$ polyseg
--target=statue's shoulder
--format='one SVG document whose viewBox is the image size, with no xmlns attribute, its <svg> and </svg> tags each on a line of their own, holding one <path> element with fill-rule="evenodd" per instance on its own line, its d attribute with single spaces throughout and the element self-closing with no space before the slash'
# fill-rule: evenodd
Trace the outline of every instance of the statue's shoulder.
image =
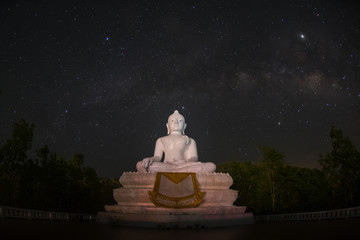
<svg viewBox="0 0 360 240">
<path fill-rule="evenodd" d="M 194 139 L 187 136 L 188 135 L 183 135 L 183 139 L 187 142 L 186 143 L 191 145 L 192 144 L 196 144 L 195 140 Z"/>
<path fill-rule="evenodd" d="M 188 138 L 190 143 L 196 143 L 194 139 L 189 137 Z"/>
<path fill-rule="evenodd" d="M 157 142 L 162 144 L 167 142 L 168 140 L 168 136 L 164 136 L 159 138 L 158 137 Z"/>
<path fill-rule="evenodd" d="M 158 137 L 157 141 L 161 141 L 167 138 L 168 138 L 168 136 L 164 136 L 159 138 Z"/>
<path fill-rule="evenodd" d="M 186 135 L 184 135 L 184 136 L 193 141 L 196 141 L 194 139 Z"/>
</svg>

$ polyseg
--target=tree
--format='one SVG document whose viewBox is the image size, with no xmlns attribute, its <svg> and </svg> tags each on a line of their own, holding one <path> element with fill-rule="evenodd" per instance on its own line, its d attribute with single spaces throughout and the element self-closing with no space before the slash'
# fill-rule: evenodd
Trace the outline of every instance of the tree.
<svg viewBox="0 0 360 240">
<path fill-rule="evenodd" d="M 40 163 L 42 166 L 47 164 L 48 162 L 55 161 L 56 159 L 56 153 L 53 153 L 49 151 L 49 147 L 46 145 L 44 145 L 44 146 L 36 151 L 37 155 L 37 156 L 40 160 Z"/>
<path fill-rule="evenodd" d="M 19 120 L 13 124 L 12 131 L 12 137 L 5 142 L 4 146 L 0 150 L 0 156 L 1 172 L 2 180 L 5 184 L 5 188 L 7 191 L 7 205 L 12 206 L 13 202 L 14 192 L 16 189 L 16 185 L 19 177 L 18 172 L 25 163 L 27 159 L 27 151 L 31 149 L 32 142 L 33 136 L 33 131 L 34 125 L 28 123 L 24 120 Z"/>
<path fill-rule="evenodd" d="M 113 197 L 113 190 L 117 188 L 121 187 L 121 185 L 118 179 L 100 178 L 99 177 L 99 181 L 101 186 L 101 191 L 99 195 L 101 197 L 101 201 L 103 204 L 101 209 L 103 209 L 103 205 L 112 205 L 117 204 Z"/>
<path fill-rule="evenodd" d="M 233 185 L 230 187 L 233 189 L 238 190 L 238 197 L 236 201 L 235 200 L 235 205 L 246 205 L 250 211 L 256 210 L 255 206 L 257 206 L 256 201 L 257 200 L 254 196 L 259 184 L 259 180 L 257 177 L 260 169 L 249 161 L 243 162 L 238 162 L 232 161 L 234 162 L 225 163 L 217 165 L 217 172 L 224 172 L 229 173 L 233 180 Z"/>
<path fill-rule="evenodd" d="M 277 212 L 280 213 L 299 212 L 323 210 L 329 208 L 328 199 L 328 185 L 324 176 L 319 169 L 314 169 L 304 168 L 286 165 L 279 177 L 281 187 L 278 192 L 277 203 Z"/>
<path fill-rule="evenodd" d="M 279 187 L 278 185 L 279 181 L 278 176 L 280 171 L 285 167 L 284 160 L 284 155 L 272 148 L 267 146 L 260 146 L 259 149 L 263 155 L 263 159 L 261 160 L 261 164 L 264 168 L 265 173 L 266 175 L 267 183 L 269 190 L 271 198 L 272 206 L 272 212 L 275 212 L 275 205 L 276 201 L 277 191 Z"/>
<path fill-rule="evenodd" d="M 16 192 L 16 196 L 14 196 L 15 203 L 14 204 L 19 207 L 26 208 L 34 209 L 38 209 L 41 205 L 39 197 L 41 197 L 41 194 L 39 192 L 40 183 L 40 179 L 42 175 L 41 167 L 40 167 L 37 159 L 33 160 L 29 158 L 21 168 L 18 174 L 19 176 L 18 183 L 16 187 L 17 191 Z"/>
<path fill-rule="evenodd" d="M 353 206 L 360 203 L 360 154 L 359 152 L 348 137 L 344 137 L 342 130 L 332 127 L 330 131 L 330 136 L 332 140 L 332 151 L 324 156 L 321 153 L 319 160 L 322 170 L 328 181 L 331 190 L 331 194 L 333 201 L 333 207 L 344 207 Z"/>
<path fill-rule="evenodd" d="M 44 146 L 36 151 L 37 155 L 37 159 L 28 159 L 27 152 L 31 149 L 34 124 L 29 124 L 23 120 L 13 123 L 13 128 L 12 135 L 0 149 L 0 205 L 4 205 L 22 207 L 34 209 L 71 212 L 95 213 L 103 209 L 104 204 L 115 204 L 112 194 L 113 189 L 120 186 L 119 180 L 113 179 L 99 179 L 94 169 L 84 166 L 84 156 L 81 154 L 76 154 L 69 160 L 57 155 L 56 153 L 50 152 L 48 146 Z"/>
</svg>

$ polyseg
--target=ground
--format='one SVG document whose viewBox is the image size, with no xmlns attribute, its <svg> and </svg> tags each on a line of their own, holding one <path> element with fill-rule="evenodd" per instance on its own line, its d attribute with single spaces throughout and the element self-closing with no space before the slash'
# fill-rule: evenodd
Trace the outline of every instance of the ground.
<svg viewBox="0 0 360 240">
<path fill-rule="evenodd" d="M 103 239 L 105 240 L 118 239 L 147 240 L 145 239 L 168 240 L 175 240 L 179 239 L 184 240 L 197 240 L 202 239 L 206 240 L 217 239 L 225 240 L 246 239 L 275 239 L 279 240 L 286 239 L 325 239 L 329 240 L 334 239 L 357 239 L 360 234 L 360 219 L 358 219 L 297 222 L 284 222 L 258 223 L 250 225 L 243 225 L 238 227 L 224 228 L 198 229 L 157 229 L 135 228 L 125 228 L 86 222 L 66 221 L 29 220 L 9 219 L 0 219 L 0 225 L 1 239 L 52 239 L 84 239 L 88 240 L 95 239 Z"/>
</svg>

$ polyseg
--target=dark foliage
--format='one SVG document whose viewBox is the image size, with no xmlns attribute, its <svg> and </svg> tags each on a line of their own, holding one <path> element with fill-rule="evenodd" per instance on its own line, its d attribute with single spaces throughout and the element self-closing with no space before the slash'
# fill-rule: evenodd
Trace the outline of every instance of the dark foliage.
<svg viewBox="0 0 360 240">
<path fill-rule="evenodd" d="M 75 154 L 72 159 L 67 160 L 49 151 L 49 147 L 45 146 L 35 152 L 38 154 L 36 159 L 28 159 L 26 153 L 31 147 L 33 125 L 29 125 L 23 120 L 14 124 L 12 138 L 7 141 L 0 151 L 0 185 L 1 189 L 0 194 L 0 205 L 5 205 L 33 209 L 85 213 L 96 213 L 102 209 L 105 204 L 113 204 L 112 197 L 112 190 L 121 186 L 117 179 L 113 179 L 99 178 L 94 169 L 84 166 L 84 156 L 81 154 Z"/>
<path fill-rule="evenodd" d="M 322 210 L 334 208 L 342 208 L 360 205 L 360 154 L 352 143 L 349 138 L 343 136 L 342 130 L 331 128 L 330 135 L 332 142 L 333 150 L 324 156 L 320 155 L 319 161 L 322 167 L 321 171 L 317 169 L 302 168 L 288 165 L 284 162 L 285 156 L 272 148 L 267 146 L 261 146 L 259 149 L 262 154 L 262 158 L 255 162 L 234 162 L 222 164 L 217 166 L 217 171 L 222 172 L 227 172 L 233 177 L 234 183 L 232 188 L 239 191 L 239 196 L 236 202 L 237 205 L 241 205 L 248 206 L 248 210 L 257 214 L 298 212 Z"/>
<path fill-rule="evenodd" d="M 342 130 L 331 127 L 330 136 L 332 140 L 332 151 L 324 156 L 320 154 L 320 159 L 319 161 L 322 167 L 322 171 L 326 177 L 329 184 L 330 190 L 329 194 L 331 197 L 332 203 L 332 207 L 336 208 L 342 206 L 348 207 L 360 204 L 360 153 L 353 144 L 348 137 L 344 137 Z"/>
</svg>

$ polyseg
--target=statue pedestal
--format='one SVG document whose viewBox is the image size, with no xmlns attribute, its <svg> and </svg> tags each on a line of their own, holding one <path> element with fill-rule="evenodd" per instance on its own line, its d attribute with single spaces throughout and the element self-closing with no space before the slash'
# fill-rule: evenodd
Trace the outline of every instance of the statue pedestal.
<svg viewBox="0 0 360 240">
<path fill-rule="evenodd" d="M 229 174 L 217 173 L 196 173 L 199 188 L 201 192 L 205 192 L 206 194 L 203 200 L 198 206 L 190 208 L 181 208 L 181 209 L 157 207 L 151 202 L 148 191 L 153 191 L 156 173 L 149 173 L 129 172 L 124 174 L 119 178 L 123 188 L 114 189 L 114 195 L 117 205 L 109 206 L 105 206 L 106 212 L 98 212 L 97 221 L 101 223 L 105 223 L 118 224 L 124 226 L 155 227 L 210 227 L 233 226 L 244 224 L 250 224 L 254 222 L 253 213 L 245 213 L 247 207 L 243 206 L 233 206 L 233 202 L 237 199 L 238 192 L 234 190 L 229 189 L 234 182 Z"/>
</svg>

